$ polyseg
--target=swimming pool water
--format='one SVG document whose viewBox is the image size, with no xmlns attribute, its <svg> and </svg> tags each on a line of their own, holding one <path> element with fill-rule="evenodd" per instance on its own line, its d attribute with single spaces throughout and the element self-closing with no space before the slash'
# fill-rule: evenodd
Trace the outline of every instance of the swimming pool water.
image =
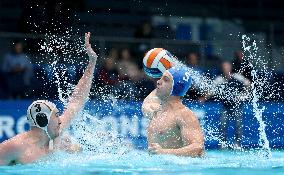
<svg viewBox="0 0 284 175">
<path fill-rule="evenodd" d="M 255 150 L 245 151 L 211 150 L 206 152 L 206 156 L 203 158 L 196 158 L 178 157 L 170 155 L 150 155 L 145 151 L 131 151 L 127 153 L 121 154 L 102 153 L 96 154 L 88 152 L 76 154 L 70 154 L 62 152 L 58 152 L 32 164 L 25 165 L 7 166 L 0 167 L 0 174 L 16 175 L 45 174 L 57 174 L 68 175 L 83 174 L 90 175 L 97 174 L 101 175 L 108 174 L 141 174 L 145 175 L 168 174 L 184 174 L 203 175 L 228 174 L 233 175 L 238 174 L 277 175 L 284 174 L 284 151 L 274 150 L 272 152 L 272 158 L 269 159 L 259 156 L 259 152 Z"/>
</svg>

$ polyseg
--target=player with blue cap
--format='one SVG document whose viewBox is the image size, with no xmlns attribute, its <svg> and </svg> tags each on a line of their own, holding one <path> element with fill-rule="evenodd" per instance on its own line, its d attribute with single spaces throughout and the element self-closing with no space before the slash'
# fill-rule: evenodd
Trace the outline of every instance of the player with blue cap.
<svg viewBox="0 0 284 175">
<path fill-rule="evenodd" d="M 188 107 L 183 104 L 181 99 L 191 87 L 192 79 L 189 68 L 182 65 L 177 65 L 165 71 L 162 76 L 157 82 L 157 86 L 155 90 L 146 97 L 142 105 L 142 111 L 144 116 L 150 120 L 149 124 L 147 128 L 148 151 L 153 154 L 171 154 L 181 156 L 199 157 L 204 155 L 204 136 L 201 127 L 197 118 L 193 112 Z"/>
<path fill-rule="evenodd" d="M 183 97 L 189 89 L 191 87 L 192 79 L 190 74 L 190 70 L 185 66 L 181 66 L 179 65 L 171 68 L 167 70 L 163 73 L 163 75 L 160 80 L 157 81 L 157 83 L 156 94 L 159 99 L 166 99 L 170 96 L 174 96 Z"/>
<path fill-rule="evenodd" d="M 187 67 L 183 66 L 175 66 L 167 70 L 170 74 L 172 77 L 173 81 L 171 94 L 169 95 L 176 96 L 184 96 L 190 87 L 191 87 L 192 79 L 190 75 L 189 69 Z"/>
</svg>

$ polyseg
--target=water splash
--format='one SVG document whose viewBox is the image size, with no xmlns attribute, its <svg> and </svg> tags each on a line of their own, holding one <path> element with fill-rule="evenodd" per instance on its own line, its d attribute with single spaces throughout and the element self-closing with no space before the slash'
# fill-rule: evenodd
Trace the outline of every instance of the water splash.
<svg viewBox="0 0 284 175">
<path fill-rule="evenodd" d="M 84 111 L 80 114 L 81 116 L 74 120 L 72 126 L 72 134 L 75 139 L 80 143 L 84 151 L 90 152 L 92 154 L 101 153 L 105 153 L 122 155 L 129 151 L 132 147 L 126 142 L 120 136 L 113 133 L 108 130 L 109 128 L 108 124 L 98 119 L 100 117 L 96 116 L 89 115 L 90 111 Z"/>
<path fill-rule="evenodd" d="M 224 86 L 217 87 L 213 80 L 207 76 L 193 69 L 190 69 L 191 74 L 193 79 L 193 86 L 198 89 L 201 93 L 206 94 L 214 94 L 216 98 L 222 99 L 232 100 L 237 107 L 243 104 L 241 103 L 248 100 L 252 103 L 254 116 L 256 118 L 260 125 L 258 129 L 260 138 L 259 139 L 259 145 L 261 149 L 258 153 L 260 157 L 271 158 L 271 152 L 268 139 L 266 135 L 265 130 L 266 125 L 262 118 L 262 115 L 266 107 L 260 107 L 259 100 L 261 98 L 265 99 L 264 93 L 264 89 L 269 89 L 272 85 L 268 83 L 271 76 L 267 66 L 267 62 L 265 62 L 264 56 L 259 55 L 256 41 L 251 39 L 245 35 L 242 36 L 242 41 L 244 53 L 248 54 L 248 57 L 245 57 L 249 63 L 249 64 L 242 67 L 239 73 L 242 73 L 246 67 L 245 66 L 249 66 L 254 69 L 251 73 L 252 79 L 252 83 L 250 88 L 247 88 L 240 92 L 233 87 L 225 90 Z M 219 140 L 220 144 L 228 145 L 230 144 L 222 142 L 219 136 L 216 136 L 216 132 L 214 128 L 204 125 L 203 129 L 208 136 L 205 137 L 205 140 Z M 278 95 L 271 92 L 270 96 Z M 181 66 L 186 64 L 180 62 Z M 257 71 L 257 68 L 261 69 L 261 71 Z"/>
<path fill-rule="evenodd" d="M 266 135 L 265 130 L 266 125 L 262 118 L 262 115 L 265 109 L 265 106 L 260 107 L 259 101 L 260 99 L 263 95 L 264 88 L 269 85 L 268 80 L 268 69 L 266 65 L 267 65 L 264 61 L 263 57 L 259 56 L 258 53 L 258 48 L 256 44 L 256 41 L 254 39 L 252 45 L 249 45 L 249 42 L 251 42 L 251 40 L 248 36 L 244 35 L 242 37 L 243 43 L 243 48 L 245 53 L 248 53 L 248 58 L 250 62 L 254 60 L 257 65 L 257 66 L 261 66 L 262 70 L 263 70 L 264 74 L 260 76 L 257 74 L 256 70 L 252 70 L 251 73 L 253 80 L 252 85 L 251 83 L 252 93 L 252 100 L 251 100 L 253 108 L 254 117 L 256 118 L 260 125 L 258 129 L 259 131 L 259 145 L 261 148 L 261 152 L 259 152 L 260 156 L 268 158 L 272 158 L 271 150 L 269 146 L 269 142 Z"/>
<path fill-rule="evenodd" d="M 48 64 L 48 68 L 50 73 L 47 84 L 54 82 L 57 88 L 58 97 L 61 103 L 66 107 L 69 98 L 75 87 L 75 82 L 72 82 L 69 75 L 70 67 L 65 65 L 83 64 L 86 57 L 85 50 L 82 38 L 77 38 L 69 33 L 61 36 L 50 34 L 46 34 L 43 43 L 39 43 L 40 47 L 39 53 L 42 53 L 43 59 L 40 63 L 44 62 Z M 92 154 L 101 153 L 117 154 L 121 155 L 132 149 L 132 145 L 128 143 L 126 139 L 115 133 L 109 131 L 109 123 L 103 121 L 98 119 L 101 116 L 96 116 L 90 115 L 90 111 L 84 110 L 72 121 L 71 130 L 65 130 L 63 134 L 71 134 L 72 138 L 75 142 L 79 142 L 85 152 L 88 152 Z M 115 88 L 113 93 L 106 93 L 106 89 L 102 88 L 98 89 L 98 91 L 93 91 L 94 95 L 102 94 L 102 100 L 105 102 L 110 102 L 112 108 L 118 108 L 117 106 L 118 98 L 122 98 L 114 94 L 128 94 L 129 98 L 134 97 L 134 94 L 139 91 L 131 89 L 131 85 L 126 82 L 120 82 L 125 92 L 119 92 Z M 112 115 L 112 111 L 104 111 L 111 115 Z M 71 58 L 76 56 L 76 59 Z"/>
<path fill-rule="evenodd" d="M 44 35 L 44 39 L 42 42 L 38 43 L 39 45 L 39 54 L 40 52 L 42 57 L 41 62 L 45 62 L 50 63 L 51 60 L 58 60 L 59 63 L 76 64 L 83 64 L 83 63 L 86 59 L 83 36 L 73 35 L 72 29 L 71 27 L 70 32 L 60 35 L 50 34 L 52 33 L 47 33 Z"/>
<path fill-rule="evenodd" d="M 78 65 L 82 67 L 87 64 L 87 57 L 85 52 L 84 39 L 81 31 L 72 27 L 62 29 L 50 24 L 53 27 L 54 31 L 47 31 L 47 29 L 43 29 L 38 25 L 34 23 L 28 23 L 31 25 L 35 26 L 35 33 L 46 33 L 40 37 L 42 37 L 40 42 L 38 42 L 38 52 L 40 55 L 37 62 L 38 66 L 44 69 L 44 73 L 48 78 L 44 80 L 46 81 L 43 85 L 51 87 L 51 84 L 56 85 L 57 91 L 56 95 L 65 108 L 68 104 L 68 100 L 75 87 L 75 83 L 74 77 L 70 77 L 71 65 Z M 71 124 L 71 131 L 63 131 L 72 135 L 72 139 L 74 139 L 82 145 L 84 151 L 91 153 L 101 153 L 124 154 L 126 151 L 131 149 L 131 146 L 120 136 L 110 132 L 105 128 L 108 128 L 108 123 L 98 120 L 99 116 L 89 115 L 90 111 L 86 110 L 80 113 Z M 117 99 L 122 97 L 116 96 L 118 90 L 112 93 L 106 93 L 104 88 L 99 88 L 98 91 L 91 91 L 96 95 L 104 94 L 102 99 L 105 103 L 111 100 L 111 104 L 113 108 L 117 108 Z M 140 90 L 128 88 L 132 86 L 126 82 L 122 82 L 121 85 L 124 92 L 119 92 L 122 94 L 128 94 L 129 98 L 134 98 L 135 94 L 139 93 Z M 60 35 L 52 33 L 60 30 L 64 30 L 66 32 L 60 32 Z M 79 73 L 78 68 L 74 72 Z M 36 77 L 40 79 L 44 77 Z M 49 97 L 47 93 L 45 97 Z M 111 111 L 109 111 L 109 112 L 111 116 Z"/>
<path fill-rule="evenodd" d="M 56 67 L 61 61 L 70 64 L 82 64 L 85 56 L 83 56 L 85 50 L 84 49 L 83 41 L 80 37 L 78 38 L 71 35 L 71 32 L 67 32 L 65 36 L 51 35 L 46 35 L 46 39 L 40 47 L 48 63 L 51 60 L 55 60 L 51 65 L 56 85 L 57 85 L 57 90 L 60 101 L 66 106 L 68 102 L 68 99 L 75 86 L 68 79 L 68 68 Z M 114 145 L 121 145 L 122 141 L 114 139 L 118 137 L 107 132 L 103 129 L 107 124 L 95 118 L 98 116 L 91 116 L 85 113 L 78 117 L 77 123 L 82 123 L 80 124 L 74 124 L 72 129 L 75 129 L 77 134 L 75 136 L 84 147 L 85 150 L 103 152 L 113 152 L 105 149 L 116 150 L 119 146 Z M 232 88 L 229 93 L 222 88 L 217 88 L 212 79 L 198 71 L 191 69 L 191 73 L 194 83 L 201 93 L 205 94 L 206 93 L 216 94 L 217 97 L 231 99 L 235 100 L 236 105 L 240 105 L 240 102 L 245 101 L 242 99 L 236 99 L 234 98 L 240 94 Z M 256 73 L 251 76 L 255 76 L 254 82 L 252 85 L 253 93 L 253 97 L 252 101 L 254 105 L 253 109 L 256 117 L 261 124 L 260 131 L 260 145 L 269 150 L 269 143 L 264 132 L 265 128 L 265 124 L 261 119 L 261 115 L 264 109 L 258 109 L 258 101 L 261 93 L 260 89 L 255 87 L 261 87 L 265 81 L 262 81 L 261 77 L 257 77 Z M 123 94 L 129 94 L 122 97 L 115 94 L 119 94 L 117 90 L 115 90 L 111 93 L 106 93 L 105 89 L 101 88 L 92 93 L 102 94 L 103 100 L 108 102 L 110 98 L 115 109 L 118 98 L 129 98 L 134 100 L 135 96 L 139 90 L 131 89 L 131 85 L 127 84 L 127 82 L 122 82 L 121 85 L 124 90 Z M 211 126 L 204 126 L 204 130 L 211 136 L 216 135 L 216 131 Z M 250 50 L 257 51 L 256 43 L 254 42 L 252 46 L 248 45 L 243 42 L 245 52 Z M 255 59 L 256 57 L 253 52 L 249 58 L 250 59 Z M 216 137 L 206 137 L 206 139 L 211 139 L 216 140 Z M 73 56 L 80 59 L 72 59 Z M 257 63 L 262 59 L 258 59 Z M 110 149 L 111 144 L 113 148 Z"/>
<path fill-rule="evenodd" d="M 65 108 L 68 103 L 68 98 L 69 100 L 72 93 L 76 86 L 68 81 L 67 69 L 68 68 L 64 67 L 60 69 L 59 71 L 60 67 L 55 67 L 56 62 L 52 67 L 54 71 L 55 81 L 55 82 L 57 86 L 57 90 L 59 99 L 63 104 Z M 65 90 L 64 88 L 65 86 Z"/>
<path fill-rule="evenodd" d="M 235 87 L 231 87 L 228 82 L 225 82 L 220 85 L 215 82 L 215 79 L 212 79 L 209 75 L 205 73 L 201 73 L 201 72 L 192 68 L 188 68 L 191 76 L 193 80 L 193 84 L 192 87 L 197 90 L 200 94 L 202 94 L 208 98 L 213 98 L 214 101 L 222 101 L 224 100 L 229 101 L 234 104 L 234 108 L 241 107 L 242 103 L 248 99 L 246 98 L 241 98 L 244 96 L 248 96 L 246 95 L 250 92 L 246 89 L 240 89 Z M 230 144 L 227 140 L 223 140 L 220 134 L 220 130 L 214 126 L 203 124 L 201 123 L 204 123 L 201 118 L 200 122 L 203 130 L 205 134 L 205 141 L 213 142 L 218 141 L 219 143 L 222 147 L 237 148 L 235 145 Z M 187 64 L 185 64 L 181 62 L 178 63 L 183 66 Z M 241 111 L 236 111 L 241 113 L 243 112 Z"/>
</svg>

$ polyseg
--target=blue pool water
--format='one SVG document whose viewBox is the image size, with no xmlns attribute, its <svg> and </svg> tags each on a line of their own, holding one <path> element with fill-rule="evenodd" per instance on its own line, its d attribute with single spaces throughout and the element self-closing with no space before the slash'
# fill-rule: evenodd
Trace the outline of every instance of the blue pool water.
<svg viewBox="0 0 284 175">
<path fill-rule="evenodd" d="M 82 174 L 90 175 L 97 174 L 103 175 L 106 174 L 143 174 L 147 175 L 162 174 L 184 174 L 203 175 L 228 174 L 232 175 L 236 174 L 265 175 L 279 175 L 284 173 L 284 151 L 272 150 L 272 159 L 263 158 L 258 154 L 262 153 L 256 150 L 244 151 L 228 151 L 212 150 L 206 152 L 206 156 L 203 158 L 196 158 L 178 157 L 170 155 L 150 155 L 145 151 L 132 151 L 122 154 L 101 154 L 84 153 L 74 154 L 69 154 L 61 152 L 58 152 L 32 164 L 26 165 L 6 166 L 0 167 L 0 174 L 17 174 L 21 175 L 38 174 L 67 174 L 65 175 Z"/>
</svg>

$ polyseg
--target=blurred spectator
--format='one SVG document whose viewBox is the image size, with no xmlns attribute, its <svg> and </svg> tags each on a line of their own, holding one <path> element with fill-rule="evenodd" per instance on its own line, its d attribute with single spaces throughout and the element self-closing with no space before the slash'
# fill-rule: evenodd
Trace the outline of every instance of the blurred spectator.
<svg viewBox="0 0 284 175">
<path fill-rule="evenodd" d="M 187 64 L 191 67 L 197 67 L 198 62 L 198 58 L 197 53 L 189 53 L 187 56 L 186 60 Z"/>
<path fill-rule="evenodd" d="M 198 54 L 193 52 L 194 53 L 189 53 L 186 58 L 186 63 L 188 67 L 192 68 L 195 73 L 195 74 L 199 74 L 201 77 L 201 75 L 203 72 L 203 70 L 198 66 L 199 58 Z M 193 81 L 192 87 L 190 89 L 187 93 L 186 95 L 189 99 L 194 100 L 198 100 L 200 102 L 204 102 L 205 100 L 205 99 L 202 94 L 199 88 L 197 83 Z"/>
<path fill-rule="evenodd" d="M 119 74 L 120 78 L 124 80 L 125 79 L 129 79 L 129 72 L 130 74 L 128 67 L 131 66 L 136 66 L 134 62 L 132 57 L 128 48 L 125 48 L 121 50 L 118 63 L 117 66 L 117 67 Z"/>
<path fill-rule="evenodd" d="M 119 82 L 119 76 L 118 72 L 116 68 L 116 59 L 108 57 L 107 58 L 103 60 L 103 62 L 102 66 L 98 71 L 96 81 L 97 82 L 95 86 L 94 92 L 95 92 L 94 96 L 101 97 L 105 95 L 112 94 L 113 94 L 118 82 Z"/>
<path fill-rule="evenodd" d="M 235 58 L 234 58 L 232 63 L 233 65 L 233 72 L 239 73 L 241 74 L 245 77 L 251 81 L 252 81 L 251 70 L 252 72 L 252 65 L 245 59 L 244 58 L 243 52 L 241 51 L 236 51 L 235 54 Z"/>
<path fill-rule="evenodd" d="M 118 63 L 117 65 L 117 69 L 119 74 L 120 81 L 118 84 L 117 88 L 117 92 L 121 98 L 129 98 L 133 99 L 140 96 L 140 91 L 138 90 L 136 86 L 138 81 L 139 82 L 142 78 L 142 74 L 138 67 L 134 62 L 130 52 L 128 48 L 125 48 L 121 50 Z"/>
<path fill-rule="evenodd" d="M 113 58 L 111 59 L 117 60 L 119 58 L 119 54 L 118 49 L 114 48 L 111 48 L 107 56 L 107 58 Z"/>
<path fill-rule="evenodd" d="M 12 52 L 5 55 L 2 66 L 2 70 L 5 75 L 5 82 L 7 83 L 7 87 L 9 91 L 9 96 L 12 98 L 21 98 L 23 97 L 25 92 L 27 91 L 31 84 L 31 81 L 33 77 L 33 67 L 30 60 L 27 56 L 27 55 L 23 53 L 23 43 L 18 41 L 16 41 L 13 46 L 13 48 Z"/>
<path fill-rule="evenodd" d="M 198 55 L 199 54 L 192 52 L 194 53 L 189 53 L 186 58 L 186 62 L 188 66 L 194 69 L 194 70 L 200 72 L 198 73 L 203 73 L 202 69 L 200 68 L 198 64 L 199 64 L 199 59 L 200 59 Z"/>
<path fill-rule="evenodd" d="M 118 71 L 116 69 L 116 63 L 114 59 L 112 58 L 106 58 L 104 61 L 102 68 L 100 69 L 98 73 L 98 77 L 99 81 L 103 83 L 103 84 L 110 85 L 114 85 L 118 83 L 119 79 L 118 75 Z"/>
<path fill-rule="evenodd" d="M 235 146 L 239 148 L 242 134 L 242 103 L 249 95 L 246 88 L 250 86 L 250 81 L 240 74 L 238 73 L 232 73 L 232 63 L 225 61 L 221 65 L 222 75 L 216 77 L 213 84 L 217 87 L 213 89 L 215 90 L 212 95 L 216 96 L 216 99 L 222 102 L 224 107 L 224 110 L 221 116 L 221 129 L 220 127 L 221 135 L 221 147 L 227 147 L 227 133 L 228 125 L 229 121 L 235 121 L 236 125 L 235 142 Z"/>
</svg>

